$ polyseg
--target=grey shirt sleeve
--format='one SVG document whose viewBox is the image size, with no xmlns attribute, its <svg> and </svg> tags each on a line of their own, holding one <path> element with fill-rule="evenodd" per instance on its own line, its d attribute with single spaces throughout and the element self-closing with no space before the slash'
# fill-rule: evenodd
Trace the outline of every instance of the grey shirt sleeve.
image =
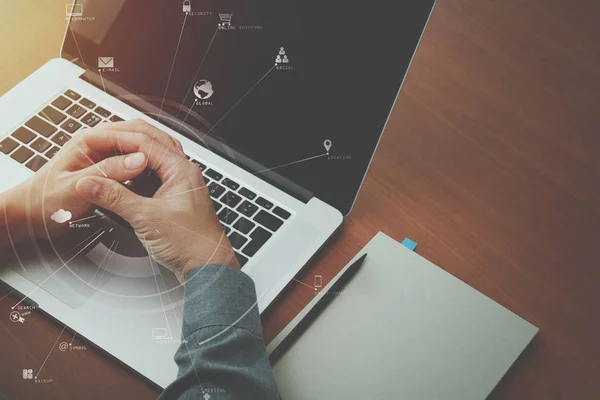
<svg viewBox="0 0 600 400">
<path fill-rule="evenodd" d="M 267 355 L 263 338 L 254 283 L 246 274 L 234 268 L 220 265 L 206 265 L 190 272 L 186 277 L 184 311 L 182 331 L 182 343 L 174 357 L 179 369 L 178 378 L 160 395 L 159 400 L 184 399 L 212 400 L 247 399 L 276 400 L 280 397 Z"/>
</svg>

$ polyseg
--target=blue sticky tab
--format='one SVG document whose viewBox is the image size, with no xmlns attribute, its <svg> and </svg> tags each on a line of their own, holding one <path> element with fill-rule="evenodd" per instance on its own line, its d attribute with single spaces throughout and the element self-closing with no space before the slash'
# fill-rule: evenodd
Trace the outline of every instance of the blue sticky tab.
<svg viewBox="0 0 600 400">
<path fill-rule="evenodd" d="M 417 243 L 408 238 L 406 238 L 400 243 L 410 250 L 413 251 L 416 249 L 417 245 Z"/>
</svg>

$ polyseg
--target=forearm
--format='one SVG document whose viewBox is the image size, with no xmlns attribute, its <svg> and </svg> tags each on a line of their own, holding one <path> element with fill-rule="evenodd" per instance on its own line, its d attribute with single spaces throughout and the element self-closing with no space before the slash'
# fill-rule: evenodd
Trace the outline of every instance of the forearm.
<svg viewBox="0 0 600 400">
<path fill-rule="evenodd" d="M 18 193 L 15 188 L 0 194 L 0 249 L 8 247 L 13 243 L 21 241 L 27 235 L 27 222 L 24 204 L 25 204 L 25 198 L 19 198 Z"/>
<path fill-rule="evenodd" d="M 190 273 L 186 280 L 183 332 L 182 337 L 185 342 L 177 352 L 175 359 L 180 369 L 177 380 L 165 390 L 160 399 L 198 398 L 207 393 L 214 399 L 249 399 L 274 400 L 279 399 L 277 388 L 265 349 L 253 282 L 241 272 L 230 267 L 211 265 Z"/>
</svg>

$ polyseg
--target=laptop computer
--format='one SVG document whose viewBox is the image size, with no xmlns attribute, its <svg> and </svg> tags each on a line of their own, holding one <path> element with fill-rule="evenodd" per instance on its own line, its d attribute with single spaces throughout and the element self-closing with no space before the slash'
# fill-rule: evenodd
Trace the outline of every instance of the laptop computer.
<svg viewBox="0 0 600 400">
<path fill-rule="evenodd" d="M 263 311 L 340 226 L 352 208 L 434 4 L 434 0 L 406 2 L 400 5 L 378 0 L 376 4 L 314 3 L 291 1 L 240 1 L 217 5 L 198 0 L 182 3 L 170 1 L 152 2 L 137 0 L 78 0 L 67 11 L 68 22 L 60 57 L 48 62 L 0 98 L 0 192 L 15 186 L 43 167 L 70 138 L 99 123 L 142 118 L 181 141 L 188 158 L 203 171 L 215 209 L 243 267 L 256 283 L 259 310 Z M 13 245 L 14 254 L 0 273 L 0 279 L 22 294 L 14 309 L 31 303 L 161 387 L 168 385 L 178 372 L 172 359 L 180 341 L 183 290 L 171 273 L 154 262 L 120 220 L 98 209 L 96 218 L 85 221 L 71 221 L 69 231 L 64 237 Z"/>
</svg>

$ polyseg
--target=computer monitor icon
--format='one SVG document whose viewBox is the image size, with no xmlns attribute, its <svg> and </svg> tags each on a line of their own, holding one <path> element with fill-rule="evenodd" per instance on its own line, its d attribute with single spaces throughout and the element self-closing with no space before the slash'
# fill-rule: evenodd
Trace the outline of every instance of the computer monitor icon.
<svg viewBox="0 0 600 400">
<path fill-rule="evenodd" d="M 152 328 L 152 338 L 155 339 L 168 339 L 167 330 L 166 328 Z"/>
<path fill-rule="evenodd" d="M 82 4 L 67 4 L 66 7 L 66 16 L 71 17 L 71 16 L 76 17 L 81 16 L 83 15 L 82 8 Z"/>
</svg>

